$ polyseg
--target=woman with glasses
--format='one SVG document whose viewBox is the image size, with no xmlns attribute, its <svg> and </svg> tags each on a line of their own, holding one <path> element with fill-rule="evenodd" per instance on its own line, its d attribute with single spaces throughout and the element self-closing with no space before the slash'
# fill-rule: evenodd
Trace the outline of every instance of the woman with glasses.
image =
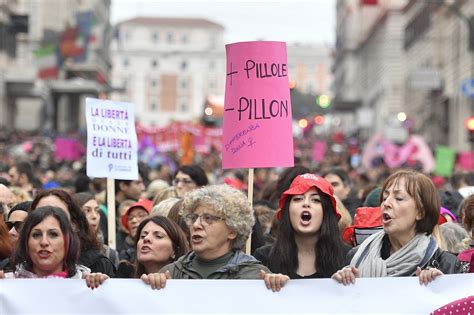
<svg viewBox="0 0 474 315">
<path fill-rule="evenodd" d="M 7 229 L 7 233 L 9 240 L 8 245 L 11 245 L 12 248 L 14 248 L 18 240 L 21 230 L 24 221 L 28 215 L 28 212 L 31 205 L 31 201 L 24 201 L 26 202 L 21 202 L 12 207 L 12 208 L 8 214 L 7 220 L 5 223 Z M 0 270 L 13 271 L 13 268 L 10 262 L 9 254 L 6 258 L 0 258 Z"/>
<path fill-rule="evenodd" d="M 183 204 L 183 217 L 190 230 L 191 251 L 173 263 L 166 266 L 157 273 L 142 275 L 141 279 L 155 289 L 164 288 L 168 279 L 264 279 L 266 286 L 274 291 L 279 291 L 289 278 L 280 274 L 271 274 L 267 268 L 254 258 L 245 254 L 241 251 L 251 231 L 255 221 L 252 206 L 243 193 L 226 185 L 213 185 L 200 188 L 186 195 Z"/>
<path fill-rule="evenodd" d="M 173 185 L 177 188 L 178 196 L 182 197 L 189 192 L 208 184 L 208 179 L 206 174 L 204 170 L 200 166 L 196 165 L 184 165 L 179 168 L 177 172 L 173 181 Z"/>
<path fill-rule="evenodd" d="M 141 222 L 146 219 L 151 211 L 152 207 L 152 202 L 147 199 L 141 199 L 130 206 L 122 217 L 122 225 L 126 228 L 129 233 L 125 240 L 124 249 L 120 251 L 119 256 L 120 260 L 126 260 L 130 262 L 134 262 L 136 257 L 136 250 L 135 241 L 138 227 Z"/>
<path fill-rule="evenodd" d="M 9 237 L 12 244 L 16 244 L 20 233 L 23 222 L 26 218 L 28 216 L 28 212 L 32 202 L 30 201 L 24 201 L 26 202 L 21 202 L 14 206 L 10 211 L 8 215 L 6 223 L 9 231 Z"/>
</svg>

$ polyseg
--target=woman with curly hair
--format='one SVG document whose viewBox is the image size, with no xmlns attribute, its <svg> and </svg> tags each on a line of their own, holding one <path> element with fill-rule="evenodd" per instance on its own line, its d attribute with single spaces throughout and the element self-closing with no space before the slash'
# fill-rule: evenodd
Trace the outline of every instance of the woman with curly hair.
<svg viewBox="0 0 474 315">
<path fill-rule="evenodd" d="M 159 289 L 165 287 L 167 279 L 264 279 L 267 288 L 277 291 L 286 283 L 288 277 L 281 274 L 271 274 L 268 269 L 253 257 L 244 254 L 242 250 L 255 222 L 253 210 L 250 203 L 242 192 L 227 185 L 212 185 L 200 188 L 185 195 L 183 205 L 183 218 L 190 229 L 191 251 L 173 263 L 166 266 L 157 273 L 148 274 L 141 277 L 144 282 L 151 285 L 153 289 Z"/>
</svg>

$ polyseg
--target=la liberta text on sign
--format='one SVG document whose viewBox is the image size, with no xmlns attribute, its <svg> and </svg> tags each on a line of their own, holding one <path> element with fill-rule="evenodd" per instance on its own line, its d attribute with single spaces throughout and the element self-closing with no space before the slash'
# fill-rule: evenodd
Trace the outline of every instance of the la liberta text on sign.
<svg viewBox="0 0 474 315">
<path fill-rule="evenodd" d="M 120 110 L 103 108 L 91 107 L 91 117 L 97 117 L 111 119 L 128 120 L 128 112 L 125 110 Z"/>
<path fill-rule="evenodd" d="M 245 66 L 244 70 L 246 71 L 247 78 L 249 79 L 252 77 L 259 78 L 282 77 L 287 77 L 287 64 L 283 63 L 282 64 L 278 63 L 270 63 L 272 64 L 264 63 L 257 63 L 252 60 L 247 60 Z"/>
<path fill-rule="evenodd" d="M 120 148 L 125 148 L 130 149 L 132 148 L 131 141 L 128 139 L 114 138 L 95 136 L 93 136 L 92 143 L 94 147 L 99 147 Z"/>
<path fill-rule="evenodd" d="M 238 107 L 239 119 L 237 120 L 241 121 L 243 117 L 249 120 L 256 120 L 269 119 L 279 117 L 288 117 L 288 100 L 274 100 L 258 99 L 254 98 L 254 99 L 244 97 L 240 97 L 239 102 L 239 109 Z M 229 108 L 225 111 L 233 111 L 235 108 Z"/>
</svg>

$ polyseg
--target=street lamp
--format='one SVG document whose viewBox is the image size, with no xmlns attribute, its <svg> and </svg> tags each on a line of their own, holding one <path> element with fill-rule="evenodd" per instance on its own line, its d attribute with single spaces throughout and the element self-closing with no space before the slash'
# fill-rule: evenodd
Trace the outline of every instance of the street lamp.
<svg viewBox="0 0 474 315">
<path fill-rule="evenodd" d="M 407 118 L 407 116 L 405 112 L 400 112 L 397 114 L 397 118 L 400 122 L 404 122 Z"/>
</svg>

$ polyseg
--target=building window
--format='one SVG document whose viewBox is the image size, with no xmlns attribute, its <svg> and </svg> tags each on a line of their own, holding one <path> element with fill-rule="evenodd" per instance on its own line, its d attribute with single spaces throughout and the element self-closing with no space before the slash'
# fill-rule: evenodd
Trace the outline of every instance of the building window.
<svg viewBox="0 0 474 315">
<path fill-rule="evenodd" d="M 188 42 L 188 38 L 187 34 L 183 34 L 181 38 L 181 42 L 184 44 L 187 44 Z"/>
<path fill-rule="evenodd" d="M 125 41 L 129 40 L 130 38 L 130 33 L 127 31 L 125 31 L 123 37 Z"/>
<path fill-rule="evenodd" d="M 184 101 L 180 103 L 179 111 L 180 110 L 182 112 L 186 112 L 188 111 L 188 107 L 187 102 Z"/>
<path fill-rule="evenodd" d="M 152 68 L 157 68 L 158 66 L 158 61 L 156 60 L 152 60 L 151 64 Z"/>
<path fill-rule="evenodd" d="M 152 35 L 152 41 L 153 43 L 157 43 L 159 40 L 159 33 L 157 32 L 153 32 Z"/>
<path fill-rule="evenodd" d="M 122 80 L 122 87 L 126 92 L 128 89 L 128 78 L 127 80 L 126 78 Z"/>
<path fill-rule="evenodd" d="M 153 98 L 150 101 L 150 111 L 157 111 L 158 109 L 157 99 Z"/>
<path fill-rule="evenodd" d="M 214 89 L 216 86 L 215 80 L 211 79 L 209 82 L 209 89 Z"/>
<path fill-rule="evenodd" d="M 181 82 L 181 87 L 182 89 L 186 89 L 188 85 L 187 82 L 186 78 L 185 80 L 184 78 Z"/>
<path fill-rule="evenodd" d="M 152 79 L 150 82 L 150 87 L 152 88 L 156 88 L 158 84 L 157 81 L 158 80 Z"/>
<path fill-rule="evenodd" d="M 187 62 L 185 61 L 184 60 L 181 64 L 181 68 L 182 70 L 186 70 L 187 66 Z"/>
<path fill-rule="evenodd" d="M 210 45 L 212 49 L 218 48 L 217 47 L 217 37 L 215 35 L 211 35 L 210 38 Z"/>
<path fill-rule="evenodd" d="M 173 43 L 174 41 L 174 36 L 172 32 L 168 32 L 167 35 L 167 42 L 169 43 Z"/>
<path fill-rule="evenodd" d="M 123 61 L 123 65 L 125 68 L 129 66 L 129 62 L 128 58 L 124 58 Z"/>
</svg>

